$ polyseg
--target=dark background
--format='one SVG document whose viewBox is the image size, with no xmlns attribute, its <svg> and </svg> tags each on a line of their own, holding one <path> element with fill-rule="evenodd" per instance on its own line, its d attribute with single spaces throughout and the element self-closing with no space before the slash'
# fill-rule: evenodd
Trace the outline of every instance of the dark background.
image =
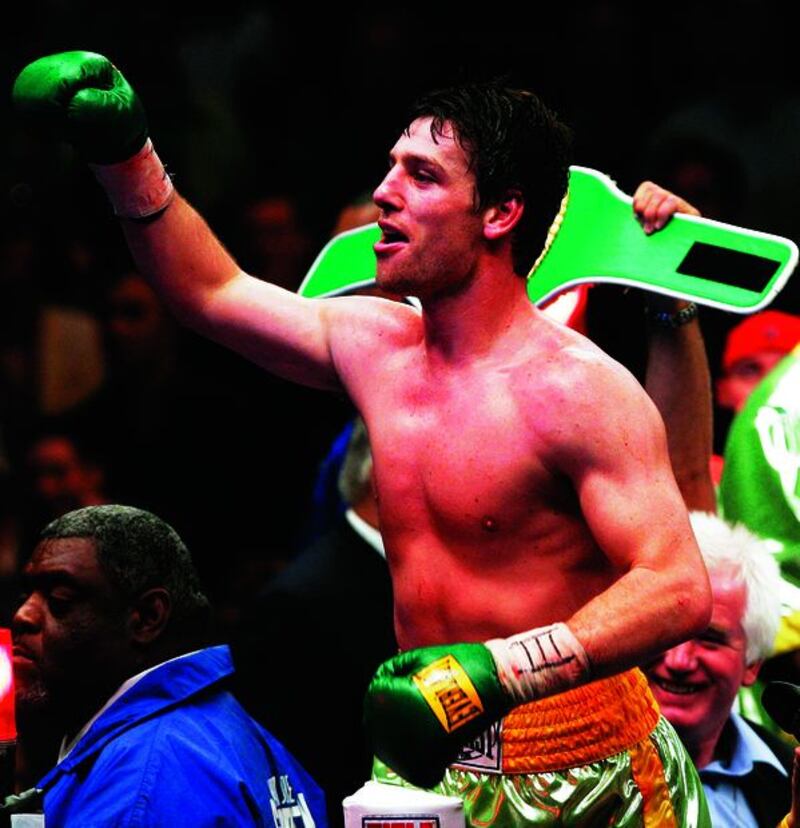
<svg viewBox="0 0 800 828">
<path fill-rule="evenodd" d="M 36 2 L 17 5 L 13 18 L 4 21 L 0 67 L 6 90 L 21 67 L 42 54 L 77 48 L 103 52 L 121 68 L 145 102 L 153 135 L 183 191 L 205 212 L 254 192 L 291 190 L 299 196 L 308 222 L 323 235 L 343 201 L 375 187 L 408 103 L 421 91 L 461 79 L 500 76 L 537 91 L 576 131 L 576 161 L 606 171 L 628 190 L 648 171 L 649 150 L 671 122 L 741 155 L 754 186 L 743 217 L 755 222 L 762 215 L 774 232 L 793 230 L 798 220 L 797 201 L 773 204 L 763 189 L 778 189 L 777 170 L 793 181 L 798 175 L 796 134 L 792 131 L 800 103 L 795 65 L 796 33 L 778 3 L 742 2 L 646 6 L 615 2 L 497 4 L 476 15 L 458 7 L 410 3 L 383 8 L 378 4 L 337 4 L 312 15 L 303 4 L 272 4 L 227 0 L 223 10 L 201 15 L 191 3 L 116 5 L 93 2 Z M 52 216 L 56 205 L 47 199 L 66 185 L 41 174 L 57 162 L 21 133 L 3 95 L 3 194 L 6 208 L 34 180 L 34 208 Z M 69 194 L 91 203 L 102 201 L 82 192 Z M 79 224 L 92 224 L 94 216 L 78 213 Z"/>
</svg>

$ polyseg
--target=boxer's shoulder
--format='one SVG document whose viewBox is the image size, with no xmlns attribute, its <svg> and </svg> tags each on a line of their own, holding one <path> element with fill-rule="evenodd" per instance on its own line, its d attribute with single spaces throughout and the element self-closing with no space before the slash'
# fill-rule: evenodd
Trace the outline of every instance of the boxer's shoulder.
<svg viewBox="0 0 800 828">
<path fill-rule="evenodd" d="M 611 393 L 618 391 L 634 397 L 644 393 L 642 387 L 628 370 L 609 356 L 588 339 L 572 331 L 567 331 L 535 345 L 529 359 L 530 369 L 525 376 L 526 381 L 519 382 L 519 391 L 548 405 L 562 405 L 572 409 L 581 405 L 612 405 L 614 397 L 597 397 L 600 392 Z"/>
<path fill-rule="evenodd" d="M 376 385 L 385 381 L 387 372 L 400 373 L 411 370 L 408 366 L 423 337 L 423 331 L 420 313 L 411 307 L 394 301 L 375 297 L 354 296 L 324 300 L 331 355 L 340 378 L 358 405 L 367 404 L 362 394 L 375 391 Z"/>
<path fill-rule="evenodd" d="M 530 373 L 530 381 L 517 387 L 517 395 L 524 399 L 528 425 L 538 444 L 547 447 L 555 457 L 562 458 L 566 455 L 586 455 L 599 441 L 608 440 L 616 444 L 616 435 L 623 431 L 648 430 L 656 410 L 643 388 L 629 371 L 589 341 L 577 335 L 563 339 L 559 347 L 552 349 L 537 362 L 537 370 Z"/>
<path fill-rule="evenodd" d="M 340 347 L 397 347 L 407 344 L 418 343 L 422 336 L 422 324 L 420 312 L 408 305 L 399 302 L 372 296 L 353 296 L 323 300 L 333 342 Z"/>
</svg>

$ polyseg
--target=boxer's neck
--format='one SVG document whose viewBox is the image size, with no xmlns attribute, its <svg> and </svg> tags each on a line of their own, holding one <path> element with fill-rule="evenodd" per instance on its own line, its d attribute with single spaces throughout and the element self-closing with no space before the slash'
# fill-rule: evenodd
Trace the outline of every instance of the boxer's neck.
<svg viewBox="0 0 800 828">
<path fill-rule="evenodd" d="M 435 362 L 457 363 L 490 352 L 497 340 L 505 335 L 521 319 L 530 319 L 535 312 L 527 296 L 525 279 L 504 268 L 487 268 L 465 281 L 459 289 L 423 300 L 423 314 L 426 349 L 431 360 Z"/>
</svg>

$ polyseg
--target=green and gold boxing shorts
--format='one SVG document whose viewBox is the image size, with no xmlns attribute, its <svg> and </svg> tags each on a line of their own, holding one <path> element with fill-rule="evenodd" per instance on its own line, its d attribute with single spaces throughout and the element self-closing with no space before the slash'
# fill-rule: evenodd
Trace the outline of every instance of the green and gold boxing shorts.
<svg viewBox="0 0 800 828">
<path fill-rule="evenodd" d="M 641 670 L 631 671 L 516 708 L 473 743 L 465 747 L 434 792 L 463 799 L 467 823 L 478 828 L 524 826 L 647 828 L 711 828 L 701 781 L 676 733 L 661 715 Z M 383 783 L 412 787 L 376 758 L 372 778 Z"/>
</svg>

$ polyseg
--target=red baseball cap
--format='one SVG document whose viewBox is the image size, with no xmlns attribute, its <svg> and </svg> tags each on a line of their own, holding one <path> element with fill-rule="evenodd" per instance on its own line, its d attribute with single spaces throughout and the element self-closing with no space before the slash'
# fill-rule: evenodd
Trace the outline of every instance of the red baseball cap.
<svg viewBox="0 0 800 828">
<path fill-rule="evenodd" d="M 730 369 L 736 362 L 762 351 L 774 351 L 789 353 L 800 340 L 800 317 L 779 311 L 768 310 L 750 316 L 730 331 L 727 337 L 723 354 L 722 365 L 724 370 Z"/>
</svg>

